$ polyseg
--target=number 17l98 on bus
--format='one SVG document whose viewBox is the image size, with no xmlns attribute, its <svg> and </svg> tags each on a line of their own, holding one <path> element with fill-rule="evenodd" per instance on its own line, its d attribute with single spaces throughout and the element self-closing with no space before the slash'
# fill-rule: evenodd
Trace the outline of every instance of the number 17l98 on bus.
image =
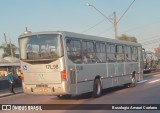
<svg viewBox="0 0 160 113">
<path fill-rule="evenodd" d="M 39 33 L 26 32 L 19 37 L 20 56 L 21 62 L 21 73 L 23 77 L 23 82 L 22 82 L 24 93 L 28 94 L 37 95 L 54 95 L 60 98 L 71 95 L 78 95 L 83 93 L 92 92 L 92 97 L 98 97 L 102 94 L 102 89 L 123 85 L 134 87 L 137 81 L 141 81 L 143 78 L 143 64 L 142 49 L 141 44 L 100 37 L 81 34 L 63 31 L 59 31 L 55 32 L 49 31 L 51 32 L 37 32 Z"/>
</svg>

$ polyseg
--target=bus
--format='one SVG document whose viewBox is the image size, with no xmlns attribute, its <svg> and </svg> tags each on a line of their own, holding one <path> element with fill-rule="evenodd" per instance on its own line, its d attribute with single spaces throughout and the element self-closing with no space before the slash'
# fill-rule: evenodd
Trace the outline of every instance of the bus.
<svg viewBox="0 0 160 113">
<path fill-rule="evenodd" d="M 144 63 L 144 73 L 150 73 L 152 71 L 156 71 L 157 69 L 158 62 L 158 58 L 156 54 L 150 51 L 145 51 L 144 47 L 143 49 L 142 47 L 142 51 Z"/>
<path fill-rule="evenodd" d="M 102 89 L 105 89 L 121 85 L 125 85 L 133 87 L 135 86 L 137 81 L 143 80 L 143 65 L 142 48 L 141 44 L 136 43 L 117 40 L 101 37 L 93 36 L 82 34 L 64 31 L 46 31 L 44 32 L 36 32 L 34 33 L 30 32 L 26 32 L 19 37 L 19 43 L 21 66 L 21 73 L 23 76 L 23 80 L 22 84 L 24 93 L 28 94 L 39 95 L 53 95 L 62 98 L 74 95 L 79 95 L 84 93 L 91 92 L 93 97 L 99 97 L 102 93 Z"/>
</svg>

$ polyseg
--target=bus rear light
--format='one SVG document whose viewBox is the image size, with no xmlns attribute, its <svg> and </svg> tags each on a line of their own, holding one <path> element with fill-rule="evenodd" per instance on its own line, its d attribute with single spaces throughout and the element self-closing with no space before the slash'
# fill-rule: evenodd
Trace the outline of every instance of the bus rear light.
<svg viewBox="0 0 160 113">
<path fill-rule="evenodd" d="M 66 70 L 62 70 L 64 71 L 61 71 L 61 78 L 62 80 L 66 80 L 67 78 L 67 74 Z"/>
<path fill-rule="evenodd" d="M 28 86 L 25 86 L 24 89 L 26 90 L 30 90 L 32 89 Z"/>
</svg>

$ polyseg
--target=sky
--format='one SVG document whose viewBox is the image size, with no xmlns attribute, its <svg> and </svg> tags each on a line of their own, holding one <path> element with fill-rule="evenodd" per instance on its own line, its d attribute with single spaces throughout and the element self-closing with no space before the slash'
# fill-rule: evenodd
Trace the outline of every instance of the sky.
<svg viewBox="0 0 160 113">
<path fill-rule="evenodd" d="M 134 0 L 0 0 L 0 44 L 4 44 L 4 33 L 6 34 L 7 40 L 11 40 L 11 42 L 18 46 L 18 38 L 25 30 L 25 26 L 29 30 L 33 32 L 48 31 L 67 31 L 80 33 L 92 35 L 105 37 L 114 39 L 114 33 L 113 24 L 111 23 L 92 7 L 87 6 L 84 4 L 89 3 L 93 5 L 112 21 L 113 21 L 113 12 L 116 11 L 117 21 L 126 10 L 132 2 Z M 160 40 L 160 0 L 135 0 L 134 4 L 130 8 L 127 12 L 122 18 L 117 25 L 118 36 L 125 34 L 129 36 L 133 36 L 137 38 L 139 43 L 141 43 L 143 47 L 147 50 L 152 50 L 160 45 Z"/>
</svg>

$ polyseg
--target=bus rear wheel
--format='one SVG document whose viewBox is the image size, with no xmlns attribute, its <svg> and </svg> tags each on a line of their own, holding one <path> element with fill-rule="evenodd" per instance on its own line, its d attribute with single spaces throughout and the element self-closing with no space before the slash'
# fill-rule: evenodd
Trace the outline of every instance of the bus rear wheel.
<svg viewBox="0 0 160 113">
<path fill-rule="evenodd" d="M 93 91 L 92 96 L 94 98 L 100 97 L 102 93 L 102 87 L 100 79 L 95 79 L 93 87 Z"/>
<path fill-rule="evenodd" d="M 58 95 L 56 96 L 60 99 L 70 99 L 71 97 L 71 95 Z"/>
</svg>

